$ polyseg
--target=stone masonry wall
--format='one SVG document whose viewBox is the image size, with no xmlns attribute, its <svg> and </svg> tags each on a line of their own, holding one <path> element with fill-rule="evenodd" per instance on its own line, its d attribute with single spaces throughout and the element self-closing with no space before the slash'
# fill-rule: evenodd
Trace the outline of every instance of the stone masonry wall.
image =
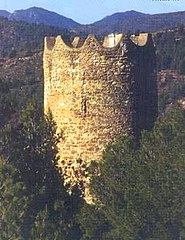
<svg viewBox="0 0 185 240">
<path fill-rule="evenodd" d="M 86 167 L 92 160 L 101 160 L 102 152 L 107 143 L 114 141 L 115 137 L 121 134 L 132 134 L 139 135 L 141 130 L 151 128 L 157 115 L 157 94 L 155 74 L 155 51 L 151 36 L 147 34 L 131 39 L 126 36 L 118 35 L 115 38 L 115 46 L 112 46 L 112 34 L 111 37 L 111 42 L 109 47 L 109 39 L 106 37 L 102 46 L 93 35 L 89 35 L 83 44 L 79 38 L 74 39 L 73 46 L 67 46 L 59 35 L 57 38 L 48 37 L 45 39 L 44 62 L 44 103 L 46 112 L 50 108 L 57 123 L 58 129 L 62 129 L 64 133 L 64 139 L 60 144 L 60 157 L 59 166 L 61 166 L 65 175 L 65 182 L 73 184 L 77 181 L 81 183 L 87 178 Z"/>
</svg>

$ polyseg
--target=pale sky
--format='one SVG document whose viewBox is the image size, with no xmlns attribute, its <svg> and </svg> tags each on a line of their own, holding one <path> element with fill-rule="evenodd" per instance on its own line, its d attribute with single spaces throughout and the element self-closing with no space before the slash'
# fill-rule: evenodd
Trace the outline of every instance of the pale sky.
<svg viewBox="0 0 185 240">
<path fill-rule="evenodd" d="M 24 9 L 35 6 L 44 8 L 51 11 L 54 11 L 62 15 L 72 19 L 80 23 L 91 23 L 99 20 L 106 16 L 110 15 L 116 12 L 122 12 L 126 11 L 131 10 L 139 11 L 145 13 L 161 13 L 177 11 L 185 11 L 185 0 L 0 0 L 0 10 L 7 10 L 12 13 L 15 10 Z"/>
</svg>

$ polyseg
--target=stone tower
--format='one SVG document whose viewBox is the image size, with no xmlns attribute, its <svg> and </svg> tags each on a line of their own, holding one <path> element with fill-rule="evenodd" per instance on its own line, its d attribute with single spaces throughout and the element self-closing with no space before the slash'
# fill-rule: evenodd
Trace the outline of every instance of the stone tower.
<svg viewBox="0 0 185 240">
<path fill-rule="evenodd" d="M 44 60 L 44 106 L 46 111 L 50 108 L 59 129 L 62 129 L 64 133 L 64 139 L 59 146 L 60 148 L 60 159 L 59 164 L 63 169 L 67 181 L 77 181 L 82 182 L 86 176 L 85 167 L 92 160 L 97 160 L 101 159 L 102 152 L 106 144 L 112 142 L 118 134 L 133 134 L 138 136 L 143 129 L 151 129 L 157 116 L 157 93 L 156 70 L 156 62 L 155 49 L 151 35 L 147 33 L 129 37 L 121 34 L 116 35 L 112 34 L 104 38 L 103 44 L 99 43 L 93 35 L 89 35 L 84 42 L 77 36 L 71 44 L 66 44 L 60 36 L 56 37 L 45 37 Z"/>
</svg>

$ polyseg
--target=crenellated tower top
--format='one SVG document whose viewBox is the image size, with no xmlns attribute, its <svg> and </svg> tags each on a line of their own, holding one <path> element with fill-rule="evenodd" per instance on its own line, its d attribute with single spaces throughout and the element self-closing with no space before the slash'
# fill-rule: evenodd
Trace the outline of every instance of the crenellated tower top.
<svg viewBox="0 0 185 240">
<path fill-rule="evenodd" d="M 108 51 L 112 50 L 114 51 L 115 49 L 120 47 L 126 40 L 128 44 L 134 48 L 135 47 L 147 47 L 152 44 L 153 46 L 153 42 L 152 35 L 148 33 L 142 33 L 138 35 L 132 35 L 129 37 L 128 35 L 120 34 L 111 34 L 107 36 L 105 36 L 103 43 L 99 42 L 93 34 L 89 34 L 87 38 L 84 41 L 84 39 L 79 37 L 79 36 L 75 37 L 71 43 L 66 43 L 64 39 L 60 36 L 54 37 L 45 37 L 45 42 L 44 47 L 45 45 L 45 51 L 55 51 L 56 48 L 60 46 L 61 47 L 68 49 L 66 50 L 77 51 L 82 51 L 87 48 L 92 49 L 100 49 L 105 51 L 108 50 Z"/>
</svg>

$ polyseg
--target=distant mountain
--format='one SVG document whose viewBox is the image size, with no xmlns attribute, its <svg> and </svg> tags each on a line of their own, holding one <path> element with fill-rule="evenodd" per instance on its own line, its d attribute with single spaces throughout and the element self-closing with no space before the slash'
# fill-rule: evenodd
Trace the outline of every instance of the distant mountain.
<svg viewBox="0 0 185 240">
<path fill-rule="evenodd" d="M 181 12 L 164 13 L 160 14 L 146 14 L 134 11 L 129 11 L 121 13 L 116 13 L 110 16 L 108 16 L 99 21 L 95 22 L 96 23 L 81 26 L 78 30 L 80 31 L 84 31 L 88 33 L 103 34 L 108 34 L 114 32 L 120 32 L 127 33 L 129 32 L 134 33 L 138 31 L 142 31 L 151 32 L 158 31 L 162 30 L 176 27 L 179 24 L 185 24 L 185 11 Z"/>
<path fill-rule="evenodd" d="M 65 28 L 69 30 L 78 34 L 83 33 L 93 33 L 99 35 L 103 35 L 108 34 L 114 32 L 133 33 L 145 31 L 146 32 L 153 32 L 176 27 L 179 24 L 185 24 L 185 11 L 168 13 L 154 14 L 147 14 L 135 11 L 129 11 L 116 13 L 110 16 L 108 16 L 98 21 L 91 24 L 82 25 L 70 19 L 51 11 L 46 10 L 42 8 L 36 7 L 32 7 L 25 10 L 17 10 L 12 13 L 6 11 L 0 10 L 0 16 L 7 17 L 9 20 L 24 21 L 28 23 L 42 24 L 61 28 Z"/>
<path fill-rule="evenodd" d="M 100 24 L 109 22 L 109 23 L 113 22 L 115 23 L 119 21 L 124 21 L 132 19 L 135 19 L 146 16 L 146 15 L 150 15 L 148 14 L 147 14 L 139 12 L 132 10 L 130 11 L 122 12 L 118 12 L 112 15 L 108 16 L 107 16 L 101 20 L 94 23 L 93 22 L 93 26 L 95 24 L 99 24 L 100 22 Z"/>
<path fill-rule="evenodd" d="M 43 24 L 58 27 L 65 28 L 70 30 L 75 28 L 81 25 L 71 19 L 65 17 L 54 12 L 46 10 L 42 8 L 35 7 L 31 7 L 31 8 L 24 10 L 17 10 L 13 12 L 13 13 L 8 16 L 9 20 L 24 21 L 30 23 Z"/>
<path fill-rule="evenodd" d="M 2 17 L 6 17 L 7 19 L 10 14 L 10 12 L 4 10 L 0 10 L 0 16 Z"/>
</svg>

